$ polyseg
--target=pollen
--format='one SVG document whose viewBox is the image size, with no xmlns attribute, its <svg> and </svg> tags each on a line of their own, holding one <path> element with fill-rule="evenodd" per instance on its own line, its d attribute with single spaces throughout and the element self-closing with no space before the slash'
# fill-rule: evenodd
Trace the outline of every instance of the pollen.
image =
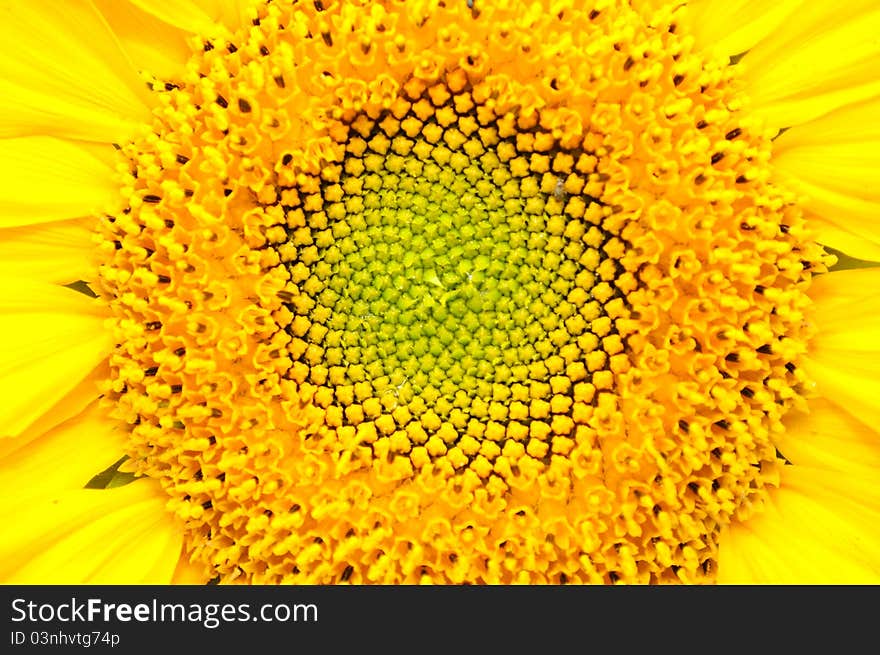
<svg viewBox="0 0 880 655">
<path fill-rule="evenodd" d="M 98 237 L 102 294 L 112 308 L 117 345 L 105 399 L 129 428 L 130 470 L 162 481 L 172 510 L 185 521 L 190 559 L 221 582 L 314 583 L 711 582 L 721 527 L 746 516 L 776 481 L 781 463 L 769 438 L 810 387 L 798 364 L 811 333 L 806 285 L 827 259 L 805 230 L 795 199 L 768 183 L 769 136 L 749 115 L 732 67 L 692 51 L 692 40 L 677 28 L 675 6 L 646 9 L 608 2 L 518 5 L 514 3 L 322 2 L 254 3 L 246 25 L 228 41 L 198 41 L 180 79 L 154 81 L 154 121 L 120 149 L 119 185 L 126 209 L 104 219 Z"/>
</svg>

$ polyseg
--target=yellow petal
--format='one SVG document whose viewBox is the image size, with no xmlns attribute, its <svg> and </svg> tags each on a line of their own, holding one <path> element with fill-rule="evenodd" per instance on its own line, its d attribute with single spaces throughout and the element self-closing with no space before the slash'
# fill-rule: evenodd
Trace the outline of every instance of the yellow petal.
<svg viewBox="0 0 880 655">
<path fill-rule="evenodd" d="M 26 2 L 3 2 L 0 6 L 0 39 L 4 47 L 0 67 L 0 137 L 42 134 L 107 142 L 123 142 L 137 125 L 149 119 L 149 91 L 130 63 L 101 15 L 88 0 L 33 0 Z"/>
<path fill-rule="evenodd" d="M 839 271 L 814 277 L 808 293 L 813 301 L 817 311 L 822 314 L 821 319 L 826 324 L 833 321 L 836 326 L 847 318 L 841 314 L 852 307 L 856 307 L 880 294 L 880 290 L 876 289 L 876 285 L 880 278 L 880 273 L 873 268 Z"/>
<path fill-rule="evenodd" d="M 774 444 L 787 459 L 796 465 L 804 465 L 815 468 L 827 468 L 843 472 L 852 471 L 867 475 L 880 470 L 880 434 L 831 402 L 822 398 L 810 399 L 808 413 L 794 411 L 785 418 L 786 432 L 774 438 Z"/>
<path fill-rule="evenodd" d="M 137 70 L 147 72 L 160 79 L 168 81 L 179 78 L 191 53 L 187 40 L 190 34 L 160 19 L 129 2 L 117 0 L 92 0 L 102 13 L 128 56 Z"/>
<path fill-rule="evenodd" d="M 166 584 L 170 582 L 177 563 L 182 543 L 182 527 L 164 508 L 167 497 L 154 480 L 139 480 L 123 487 L 106 490 L 78 490 L 44 494 L 40 497 L 15 505 L 4 503 L 0 513 L 0 520 L 9 528 L 0 544 L 0 582 L 7 584 Z"/>
<path fill-rule="evenodd" d="M 93 220 L 75 219 L 12 228 L 0 229 L 0 277 L 6 280 L 20 278 L 53 283 L 65 284 L 90 278 L 93 273 L 91 264 Z"/>
<path fill-rule="evenodd" d="M 874 352 L 863 349 L 835 349 L 824 347 L 811 359 L 807 361 L 806 366 L 809 376 L 816 381 L 819 393 L 863 422 L 876 425 L 880 419 L 880 408 L 877 403 L 880 393 L 880 382 L 877 378 L 878 363 Z M 864 357 L 870 357 L 870 362 L 859 361 Z"/>
<path fill-rule="evenodd" d="M 819 394 L 855 416 L 868 425 L 880 425 L 880 341 L 877 337 L 880 332 L 880 268 L 839 271 L 816 277 L 809 293 L 815 303 L 815 316 L 818 332 L 810 345 L 810 350 L 805 363 L 806 372 L 815 383 Z"/>
<path fill-rule="evenodd" d="M 0 432 L 0 453 L 8 452 L 43 435 L 56 426 L 84 411 L 87 406 L 100 397 L 100 384 L 108 379 L 110 374 L 108 361 L 103 361 L 83 378 L 73 389 L 62 397 L 49 409 L 38 417 L 13 439 L 7 438 L 13 435 Z M 17 443 L 14 447 L 10 445 L 13 441 Z"/>
<path fill-rule="evenodd" d="M 747 92 L 753 102 L 753 108 L 773 127 L 781 128 L 801 124 L 843 106 L 880 95 L 880 78 L 877 73 L 878 59 L 880 55 L 880 7 L 875 0 L 855 0 L 842 5 L 818 0 L 806 0 L 766 38 L 746 54 L 742 61 L 746 68 Z"/>
<path fill-rule="evenodd" d="M 4 400 L 0 407 L 0 435 L 18 435 L 86 378 L 113 348 L 112 335 L 104 328 L 105 308 L 100 301 L 63 287 L 18 280 L 0 291 L 0 395 Z"/>
<path fill-rule="evenodd" d="M 126 439 L 126 431 L 120 423 L 109 419 L 106 409 L 95 400 L 86 411 L 62 423 L 42 436 L 28 443 L 17 440 L 3 440 L 0 444 L 0 486 L 4 491 L 4 500 L 9 503 L 21 502 L 30 496 L 84 488 L 91 478 L 115 463 L 123 456 Z"/>
<path fill-rule="evenodd" d="M 802 0 L 699 0 L 687 4 L 690 26 L 700 48 L 713 51 L 725 56 L 738 55 L 750 49 L 771 33 L 801 4 Z"/>
<path fill-rule="evenodd" d="M 13 227 L 90 215 L 112 206 L 118 194 L 118 189 L 112 178 L 112 171 L 103 160 L 71 142 L 49 137 L 25 137 L 0 140 L 0 227 Z"/>
<path fill-rule="evenodd" d="M 226 37 L 241 25 L 243 10 L 248 4 L 241 0 L 130 0 L 137 6 L 169 24 L 192 33 L 207 37 Z"/>
<path fill-rule="evenodd" d="M 780 489 L 773 490 L 764 511 L 745 522 L 732 524 L 720 536 L 718 560 L 718 582 L 724 584 L 875 584 L 880 583 L 880 489 L 876 474 L 866 478 L 851 472 L 846 474 L 794 465 L 783 468 Z"/>
<path fill-rule="evenodd" d="M 852 221 L 847 221 L 848 227 L 854 227 L 860 231 L 855 232 L 841 226 L 841 221 L 832 221 L 806 211 L 805 215 L 810 226 L 816 233 L 818 242 L 845 253 L 853 253 L 853 258 L 870 262 L 880 261 L 880 244 L 862 234 L 859 226 L 855 226 Z"/>
<path fill-rule="evenodd" d="M 880 255 L 880 97 L 839 109 L 823 117 L 792 128 L 777 138 L 773 145 L 773 162 L 777 179 L 785 186 L 802 194 L 804 208 L 821 219 L 815 226 L 823 243 L 863 259 L 873 259 Z M 837 231 L 822 230 L 826 225 L 837 226 Z M 851 234 L 852 238 L 839 238 L 840 232 Z"/>
</svg>

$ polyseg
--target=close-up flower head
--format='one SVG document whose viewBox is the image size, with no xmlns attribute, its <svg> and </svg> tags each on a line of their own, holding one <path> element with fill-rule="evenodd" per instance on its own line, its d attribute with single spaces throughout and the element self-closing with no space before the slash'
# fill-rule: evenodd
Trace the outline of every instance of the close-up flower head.
<svg viewBox="0 0 880 655">
<path fill-rule="evenodd" d="M 3 0 L 0 4 L 0 490 L 0 583 L 509 584 L 616 583 L 859 584 L 880 582 L 880 152 L 880 6 L 876 0 L 407 0 Z"/>
</svg>

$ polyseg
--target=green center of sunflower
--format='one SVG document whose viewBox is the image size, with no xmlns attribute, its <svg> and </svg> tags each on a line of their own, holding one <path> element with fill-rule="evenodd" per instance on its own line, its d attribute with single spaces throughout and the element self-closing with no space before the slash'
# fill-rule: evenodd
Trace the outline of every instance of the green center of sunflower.
<svg viewBox="0 0 880 655">
<path fill-rule="evenodd" d="M 160 85 L 152 130 L 121 149 L 129 170 L 119 181 L 128 207 L 103 223 L 102 293 L 116 315 L 117 349 L 107 396 L 131 429 L 129 454 L 138 472 L 162 480 L 174 511 L 187 522 L 190 554 L 212 576 L 261 582 L 593 582 L 711 580 L 719 530 L 734 518 L 745 518 L 774 482 L 779 461 L 770 437 L 806 382 L 798 364 L 809 334 L 802 283 L 822 267 L 822 250 L 808 239 L 793 199 L 766 182 L 769 142 L 742 110 L 730 67 L 700 58 L 677 33 L 676 8 L 540 6 L 349 2 L 257 3 L 235 41 L 202 43 L 179 80 Z"/>
<path fill-rule="evenodd" d="M 302 294 L 292 302 L 292 379 L 314 387 L 314 401 L 327 411 L 327 421 L 346 443 L 367 443 L 384 456 L 395 453 L 412 456 L 416 465 L 456 447 L 456 461 L 474 463 L 481 478 L 487 476 L 506 439 L 530 441 L 528 451 L 547 455 L 552 435 L 571 433 L 574 387 L 607 361 L 592 324 L 602 328 L 602 304 L 617 295 L 611 285 L 616 269 L 599 251 L 607 239 L 599 224 L 602 213 L 597 199 L 583 192 L 597 159 L 580 149 L 563 149 L 549 131 L 518 128 L 512 121 L 478 120 L 486 105 L 475 102 L 460 75 L 456 93 L 445 84 L 434 85 L 426 96 L 436 102 L 400 103 L 377 121 L 360 114 L 350 124 L 342 165 L 325 171 L 317 210 L 288 211 L 296 226 L 282 249 Z"/>
</svg>

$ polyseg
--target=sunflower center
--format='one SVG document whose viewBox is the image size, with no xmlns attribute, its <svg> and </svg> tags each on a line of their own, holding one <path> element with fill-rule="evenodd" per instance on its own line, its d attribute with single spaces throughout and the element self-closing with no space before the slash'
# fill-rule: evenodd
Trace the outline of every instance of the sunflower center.
<svg viewBox="0 0 880 655">
<path fill-rule="evenodd" d="M 503 3 L 323 2 L 254 4 L 249 23 L 230 42 L 201 42 L 180 79 L 156 84 L 155 121 L 142 136 L 121 148 L 128 171 L 119 178 L 126 209 L 103 222 L 102 293 L 116 313 L 117 349 L 107 396 L 131 427 L 130 454 L 139 472 L 163 480 L 173 510 L 187 521 L 191 556 L 224 581 L 361 582 L 661 581 L 711 579 L 719 531 L 774 485 L 779 461 L 769 437 L 806 382 L 798 365 L 809 331 L 802 283 L 822 266 L 822 251 L 808 239 L 793 200 L 767 182 L 769 141 L 744 110 L 730 66 L 701 58 L 679 34 L 674 5 L 650 11 L 619 5 L 531 7 Z"/>
<path fill-rule="evenodd" d="M 602 304 L 618 294 L 605 280 L 613 280 L 616 268 L 599 251 L 608 238 L 599 225 L 602 204 L 584 191 L 597 159 L 580 148 L 563 148 L 551 132 L 542 130 L 534 121 L 493 118 L 461 69 L 433 86 L 411 82 L 407 93 L 373 119 L 363 112 L 339 125 L 337 144 L 345 150 L 340 165 L 324 170 L 316 210 L 289 211 L 298 225 L 283 248 L 291 276 L 303 292 L 292 303 L 292 378 L 308 389 L 343 443 L 370 444 L 375 455 L 403 454 L 417 467 L 432 457 L 451 454 L 457 469 L 468 463 L 482 479 L 488 476 L 506 439 L 528 443 L 528 452 L 546 456 L 552 435 L 572 432 L 573 387 L 605 364 L 606 355 L 590 325 L 603 314 Z"/>
</svg>

